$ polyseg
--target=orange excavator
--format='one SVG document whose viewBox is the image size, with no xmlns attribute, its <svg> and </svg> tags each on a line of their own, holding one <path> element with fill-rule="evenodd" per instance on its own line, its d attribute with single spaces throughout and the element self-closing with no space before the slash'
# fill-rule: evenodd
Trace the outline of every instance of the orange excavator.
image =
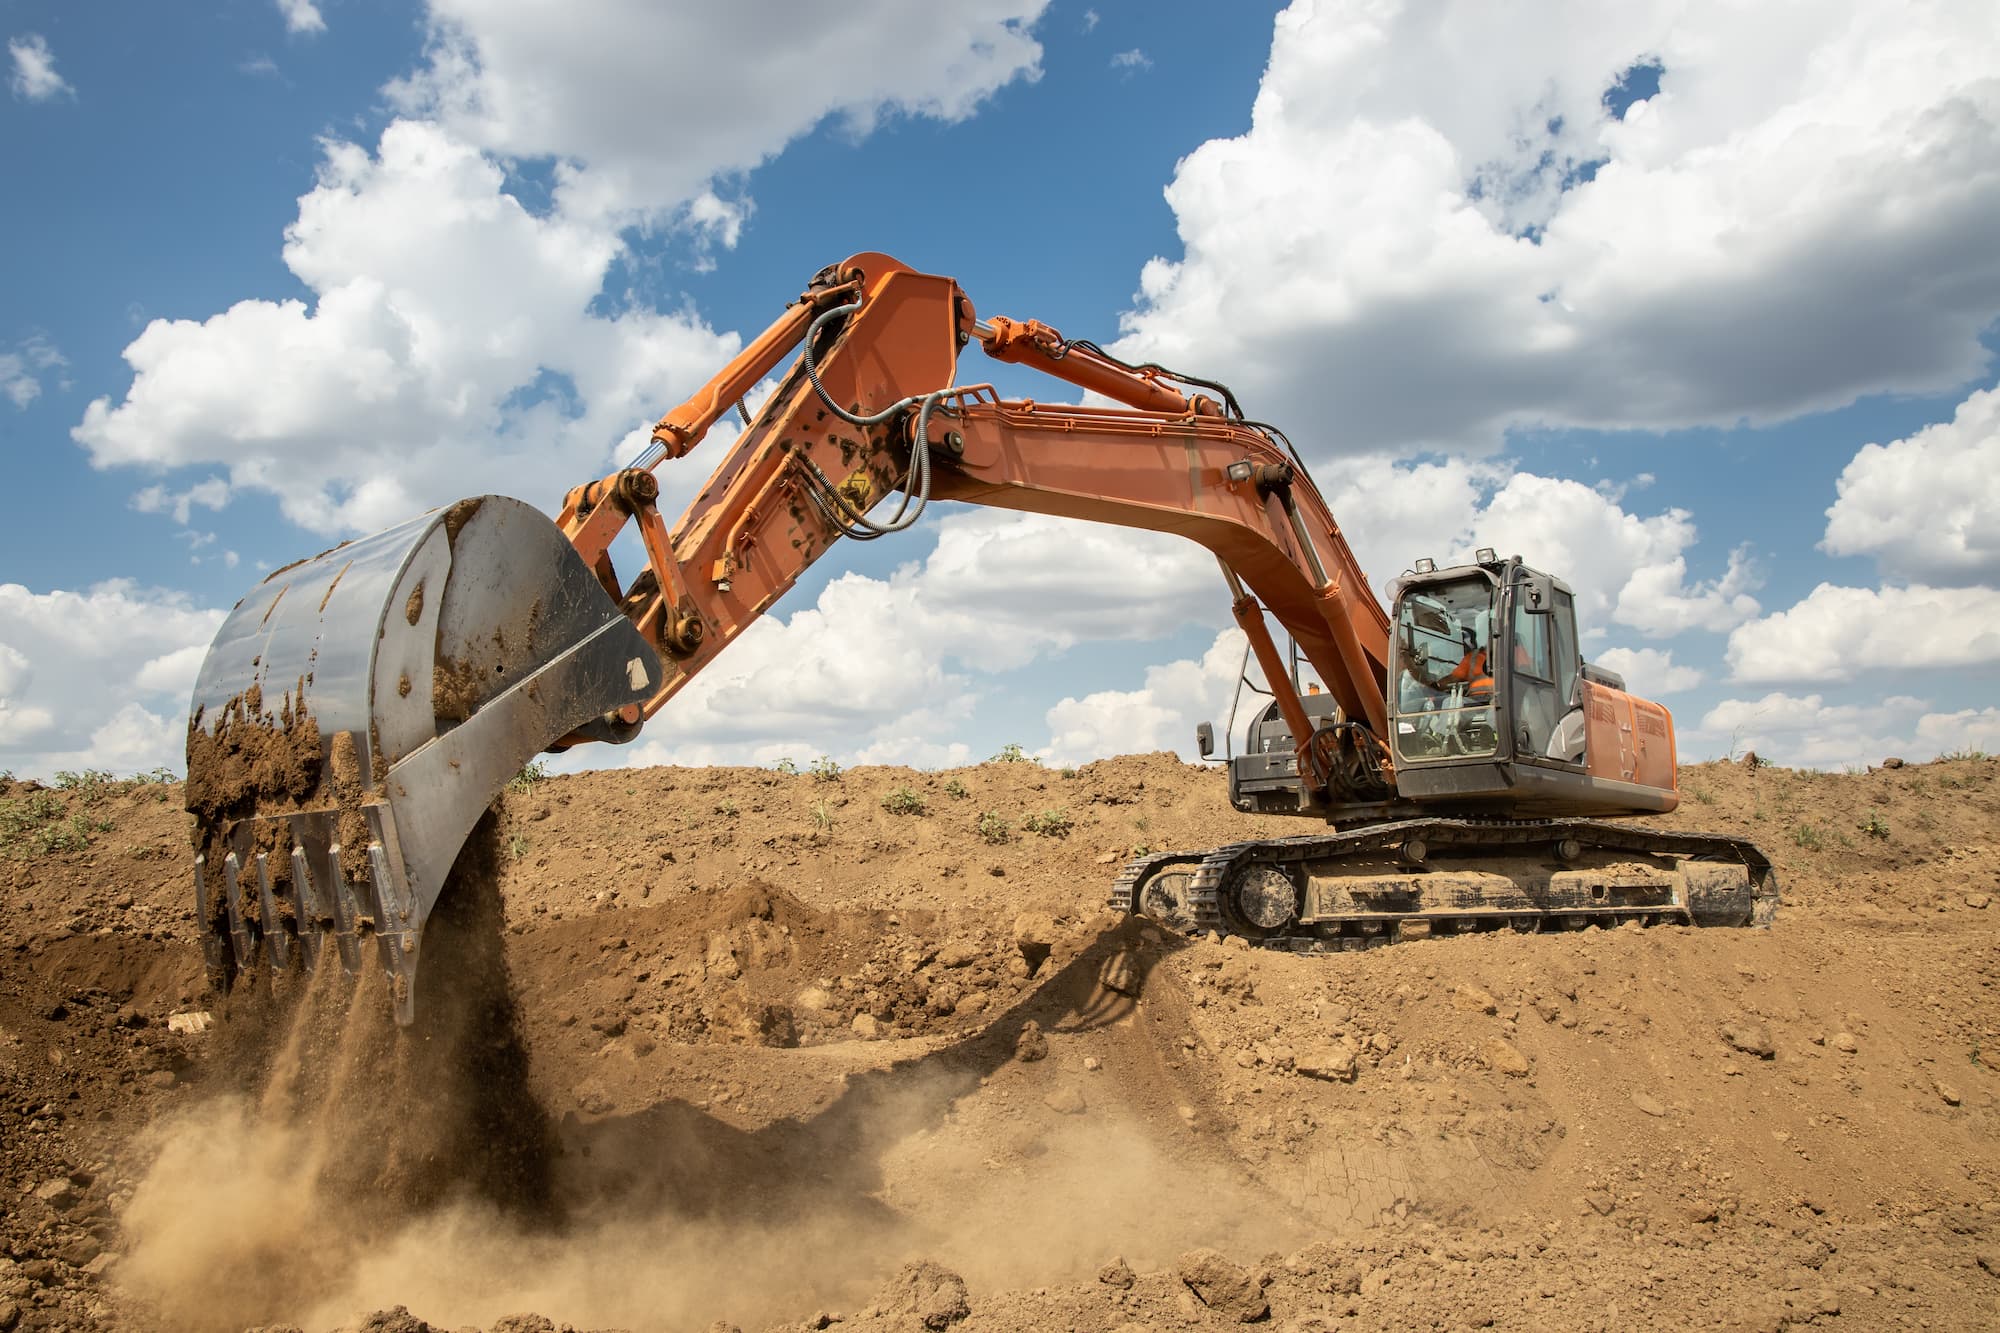
<svg viewBox="0 0 2000 1333">
<path fill-rule="evenodd" d="M 196 817 L 194 887 L 211 979 L 221 989 L 256 967 L 317 966 L 331 948 L 350 971 L 378 949 L 404 1022 L 414 1013 L 424 924 L 471 829 L 494 796 L 538 752 L 629 740 L 840 539 L 873 540 L 908 528 L 938 499 L 1177 533 L 1211 550 L 1270 697 L 1226 763 L 1237 809 L 1311 818 L 1315 833 L 1136 858 L 1115 881 L 1110 903 L 1189 931 L 1234 933 L 1271 948 L 1353 949 L 1418 933 L 1577 928 L 1596 923 L 1767 924 L 1778 900 L 1770 864 L 1746 841 L 1611 821 L 1676 807 L 1676 759 L 1670 714 L 1581 658 L 1571 588 L 1490 549 L 1449 569 L 1418 559 L 1383 609 L 1300 458 L 1279 428 L 1247 418 L 1227 386 L 1150 364 L 1132 364 L 1037 322 L 981 317 L 955 281 L 867 252 L 821 271 L 782 316 L 655 429 L 633 464 L 570 491 L 555 521 L 513 498 L 474 497 L 272 573 L 232 611 L 203 662 L 190 714 L 188 804 Z M 987 355 L 1087 390 L 1088 406 L 1046 405 L 958 381 L 961 354 L 974 340 Z M 731 412 L 742 427 L 704 486 L 671 527 L 659 511 L 656 467 L 689 454 Z M 613 564 L 612 545 L 634 526 L 645 563 L 628 581 Z M 744 397 L 790 362 L 754 416 Z M 1299 654 L 1326 689 L 1300 689 Z M 1267 622 L 1274 617 L 1292 643 L 1290 663 Z"/>
</svg>

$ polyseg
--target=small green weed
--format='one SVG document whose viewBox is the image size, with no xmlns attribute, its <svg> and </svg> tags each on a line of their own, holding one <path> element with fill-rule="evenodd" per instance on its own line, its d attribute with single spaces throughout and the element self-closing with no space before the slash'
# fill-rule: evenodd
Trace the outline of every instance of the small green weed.
<svg viewBox="0 0 2000 1333">
<path fill-rule="evenodd" d="M 814 805 L 811 812 L 816 828 L 822 831 L 830 830 L 834 822 L 829 806 L 822 802 Z"/>
<path fill-rule="evenodd" d="M 881 806 L 890 813 L 901 815 L 922 815 L 926 813 L 926 804 L 922 796 L 912 788 L 906 785 L 895 788 L 881 798 Z"/>
<path fill-rule="evenodd" d="M 980 814 L 977 821 L 977 831 L 983 840 L 990 844 L 999 844 L 1009 841 L 1011 834 L 1011 825 L 1003 816 L 993 811 L 985 811 Z"/>
<path fill-rule="evenodd" d="M 831 756 L 821 755 L 810 764 L 811 776 L 818 781 L 827 782 L 840 781 L 843 769 Z"/>
<path fill-rule="evenodd" d="M 953 778 L 946 783 L 944 789 L 947 796 L 957 800 L 969 799 L 971 793 L 959 779 Z"/>
<path fill-rule="evenodd" d="M 1860 831 L 1872 838 L 1879 839 L 1887 839 L 1890 835 L 1890 826 L 1880 813 L 1873 813 L 1868 818 L 1857 825 Z"/>
<path fill-rule="evenodd" d="M 86 769 L 79 772 L 71 771 L 58 771 L 55 775 L 55 788 L 59 791 L 71 794 L 87 806 L 93 805 L 113 791 L 118 785 L 114 775 L 104 770 Z"/>
<path fill-rule="evenodd" d="M 508 791 L 517 794 L 526 793 L 535 785 L 547 779 L 549 775 L 546 762 L 540 759 L 535 759 L 528 762 L 508 783 Z"/>
<path fill-rule="evenodd" d="M 730 817 L 736 816 L 739 812 L 738 803 L 732 798 L 724 798 L 715 805 L 714 809 L 715 813 Z"/>
<path fill-rule="evenodd" d="M 1823 847 L 1823 836 L 1817 828 L 1810 824 L 1801 823 L 1794 830 L 1794 841 L 1798 847 L 1811 851 L 1820 851 Z"/>
<path fill-rule="evenodd" d="M 1066 810 L 1059 808 L 1050 808 L 1029 816 L 1022 821 L 1024 831 L 1032 832 L 1044 837 L 1059 838 L 1067 837 L 1074 827 L 1073 820 Z"/>
<path fill-rule="evenodd" d="M 1715 793 L 1706 786 L 1690 785 L 1687 792 L 1698 803 L 1704 805 L 1713 805 L 1716 801 Z"/>
<path fill-rule="evenodd" d="M 80 851 L 88 848 L 95 834 L 112 831 L 112 824 L 69 809 L 67 801 L 50 791 L 39 791 L 22 798 L 0 802 L 0 852 L 16 858 Z M 74 787 L 69 790 L 88 790 Z"/>
<path fill-rule="evenodd" d="M 1022 762 L 1039 763 L 1033 756 L 1028 755 L 1018 743 L 1007 743 L 993 758 L 993 762 L 1010 763 L 1018 763 Z"/>
<path fill-rule="evenodd" d="M 774 766 L 775 771 L 782 775 L 795 776 L 800 772 L 799 766 L 792 758 L 786 756 L 780 758 Z"/>
</svg>

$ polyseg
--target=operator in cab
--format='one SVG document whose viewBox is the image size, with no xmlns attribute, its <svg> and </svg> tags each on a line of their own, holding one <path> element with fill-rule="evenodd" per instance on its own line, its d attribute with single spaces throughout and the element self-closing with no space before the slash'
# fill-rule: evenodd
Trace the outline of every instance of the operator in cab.
<svg viewBox="0 0 2000 1333">
<path fill-rule="evenodd" d="M 1463 653 L 1460 659 L 1448 672 L 1433 674 L 1431 659 L 1425 656 L 1414 656 L 1408 664 L 1410 675 L 1433 690 L 1443 691 L 1459 685 L 1465 689 L 1469 700 L 1480 701 L 1492 698 L 1493 682 L 1489 659 L 1489 644 L 1473 625 L 1464 625 L 1460 630 Z"/>
<path fill-rule="evenodd" d="M 1425 651 L 1407 655 L 1404 664 L 1413 680 L 1435 691 L 1465 690 L 1469 701 L 1486 701 L 1495 692 L 1485 614 L 1473 614 L 1458 624 L 1458 641 L 1462 647 L 1458 661 L 1450 671 L 1436 671 L 1437 660 Z"/>
</svg>

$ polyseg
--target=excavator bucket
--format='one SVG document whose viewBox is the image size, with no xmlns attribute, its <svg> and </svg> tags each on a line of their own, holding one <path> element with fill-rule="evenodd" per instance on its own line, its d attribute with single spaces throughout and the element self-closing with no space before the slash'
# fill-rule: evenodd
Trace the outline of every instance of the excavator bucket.
<svg viewBox="0 0 2000 1333">
<path fill-rule="evenodd" d="M 534 755 L 574 734 L 619 742 L 637 733 L 637 705 L 659 686 L 660 661 L 549 518 L 519 500 L 488 496 L 466 500 L 277 571 L 235 607 L 210 647 L 195 688 L 188 732 L 187 808 L 196 816 L 194 890 L 210 980 L 221 991 L 252 969 L 338 965 L 358 973 L 368 948 L 378 949 L 401 1023 L 412 1020 L 423 927 L 465 840 L 485 807 Z"/>
</svg>

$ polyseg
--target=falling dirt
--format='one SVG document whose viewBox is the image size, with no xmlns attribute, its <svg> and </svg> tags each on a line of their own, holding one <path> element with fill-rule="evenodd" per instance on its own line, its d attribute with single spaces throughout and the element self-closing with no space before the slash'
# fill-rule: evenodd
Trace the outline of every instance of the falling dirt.
<svg viewBox="0 0 2000 1333">
<path fill-rule="evenodd" d="M 397 1028 L 376 950 L 366 948 L 361 975 L 351 980 L 331 966 L 275 995 L 233 997 L 212 1037 L 229 1086 L 153 1123 L 138 1152 L 152 1157 L 121 1216 L 127 1253 L 119 1276 L 133 1313 L 149 1324 L 188 1330 L 258 1324 L 343 1288 L 353 1267 L 372 1249 L 446 1206 L 490 1211 L 529 1231 L 553 1222 L 554 1129 L 527 1083 L 528 1064 L 503 951 L 503 921 L 494 873 L 496 820 L 488 815 L 467 842 L 424 937 L 426 960 L 416 1024 Z"/>
<path fill-rule="evenodd" d="M 1216 773 L 1151 755 L 1058 773 L 1016 762 L 932 774 L 870 767 L 827 779 L 752 770 L 633 770 L 545 780 L 509 794 L 468 846 L 424 938 L 416 1028 L 395 1028 L 380 974 L 255 977 L 225 998 L 205 994 L 176 792 L 138 784 L 108 792 L 94 809 L 113 827 L 85 851 L 0 863 L 12 910 L 0 919 L 0 1328 L 552 1328 L 524 1311 L 581 1328 L 1136 1329 L 1271 1328 L 2000 1327 L 2000 904 L 2000 764 L 1976 758 L 1847 776 L 1705 764 L 1683 770 L 1686 808 L 1662 824 L 1752 837 L 1776 861 L 1788 902 L 1770 931 L 1655 929 L 1422 941 L 1358 954 L 1306 958 L 1175 939 L 1097 908 L 1127 853 L 1301 830 L 1229 811 Z M 1050 810 L 1068 815 L 1067 837 L 1023 831 Z"/>
</svg>

